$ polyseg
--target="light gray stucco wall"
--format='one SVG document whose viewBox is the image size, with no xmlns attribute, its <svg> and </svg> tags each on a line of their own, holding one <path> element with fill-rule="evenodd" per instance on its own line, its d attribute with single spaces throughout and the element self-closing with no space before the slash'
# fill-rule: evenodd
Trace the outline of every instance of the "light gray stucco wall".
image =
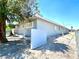
<svg viewBox="0 0 79 59">
<path fill-rule="evenodd" d="M 31 34 L 31 30 L 32 28 L 36 29 L 37 27 L 37 20 L 35 20 L 31 22 L 26 22 L 22 23 L 18 26 L 15 28 L 15 32 L 18 34 L 26 35 L 30 36 Z"/>
<path fill-rule="evenodd" d="M 65 28 L 57 25 L 44 20 L 40 19 L 38 19 L 37 22 L 37 29 L 46 30 L 44 31 L 48 34 L 46 35 L 53 35 L 62 34 L 62 32 L 65 33 L 69 30 Z M 41 32 L 41 34 L 42 34 L 42 33 Z"/>
</svg>

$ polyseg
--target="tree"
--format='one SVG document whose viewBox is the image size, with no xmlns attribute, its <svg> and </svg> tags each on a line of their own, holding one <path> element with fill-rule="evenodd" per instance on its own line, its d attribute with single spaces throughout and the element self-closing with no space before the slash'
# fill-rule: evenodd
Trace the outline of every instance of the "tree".
<svg viewBox="0 0 79 59">
<path fill-rule="evenodd" d="M 34 14 L 32 14 L 32 10 L 31 6 L 33 5 L 28 5 L 28 4 L 30 0 L 0 0 L 0 42 L 5 43 L 3 42 L 7 42 L 6 35 L 6 30 L 5 32 L 6 28 L 5 30 L 6 24 L 6 20 L 10 20 L 9 21 L 13 19 L 17 19 L 24 20 L 26 18 L 30 19 L 28 18 L 30 17 Z M 25 11 L 26 9 L 26 13 Z"/>
</svg>

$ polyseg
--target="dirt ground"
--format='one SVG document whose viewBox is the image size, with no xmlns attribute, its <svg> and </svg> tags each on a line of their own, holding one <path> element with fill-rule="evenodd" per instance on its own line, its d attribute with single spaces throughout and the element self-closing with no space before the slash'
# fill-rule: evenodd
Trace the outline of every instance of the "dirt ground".
<svg viewBox="0 0 79 59">
<path fill-rule="evenodd" d="M 48 40 L 47 44 L 44 45 L 38 48 L 37 48 L 34 50 L 28 49 L 30 48 L 28 44 L 24 44 L 23 42 L 11 42 L 4 44 L 0 44 L 0 59 L 77 59 L 77 50 L 76 46 L 75 33 L 73 32 L 74 33 L 70 33 L 66 35 L 60 36 L 52 36 L 54 37 L 51 36 Z"/>
<path fill-rule="evenodd" d="M 53 36 L 55 37 L 52 37 L 49 39 L 47 44 L 43 46 L 40 46 L 42 47 L 35 49 L 37 50 L 30 50 L 31 52 L 30 57 L 29 55 L 28 59 L 34 59 L 32 58 L 37 59 L 77 59 L 77 50 L 76 46 L 75 33 L 69 33 L 69 34 L 57 37 Z"/>
</svg>

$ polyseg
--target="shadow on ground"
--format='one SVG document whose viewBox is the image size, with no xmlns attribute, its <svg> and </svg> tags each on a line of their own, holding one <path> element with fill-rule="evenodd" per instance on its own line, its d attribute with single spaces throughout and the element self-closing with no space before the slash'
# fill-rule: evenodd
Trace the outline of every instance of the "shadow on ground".
<svg viewBox="0 0 79 59">
<path fill-rule="evenodd" d="M 49 36 L 48 38 L 48 42 L 51 40 L 54 42 L 58 41 L 56 39 L 58 38 L 66 35 L 70 33 L 65 33 L 65 34 L 53 35 Z"/>
<path fill-rule="evenodd" d="M 50 44 L 47 44 L 35 49 L 36 50 L 41 50 L 42 52 L 46 52 L 48 50 L 52 52 L 52 51 L 55 52 L 62 52 L 63 53 L 68 52 L 69 48 L 68 49 L 68 45 L 60 43 L 54 43 Z"/>
<path fill-rule="evenodd" d="M 14 59 L 12 58 L 17 59 L 22 59 L 26 56 L 23 56 L 23 54 L 27 54 L 28 55 L 29 54 L 28 51 L 24 52 L 24 50 L 29 48 L 29 45 L 25 45 L 25 44 L 21 42 L 13 41 L 14 42 L 9 42 L 4 44 L 0 44 L 0 58 L 6 57 L 3 59 L 7 58 L 5 59 Z"/>
<path fill-rule="evenodd" d="M 27 50 L 31 47 L 30 46 L 29 44 L 24 44 L 23 42 L 17 41 L 12 41 L 14 42 L 9 42 L 5 44 L 0 44 L 0 58 L 3 57 L 5 57 L 7 59 L 24 59 L 25 57 L 26 55 L 26 57 L 32 53 Z M 36 49 L 34 49 L 38 51 L 39 50 L 43 52 L 46 52 L 48 50 L 52 52 L 62 52 L 63 53 L 68 52 L 69 48 L 68 49 L 68 45 L 61 43 L 55 43 L 53 40 L 53 43 L 51 44 L 49 43 L 40 47 Z M 61 36 L 61 35 L 54 37 L 54 40 L 57 38 Z"/>
<path fill-rule="evenodd" d="M 35 49 L 36 50 L 41 50 L 42 52 L 46 52 L 48 50 L 52 52 L 52 51 L 55 52 L 60 52 L 65 53 L 69 51 L 69 46 L 63 43 L 56 43 L 57 40 L 56 39 L 60 37 L 62 37 L 62 35 L 61 33 L 60 35 L 52 36 L 49 38 L 48 37 L 49 41 L 48 39 L 48 44 L 47 44 Z M 65 35 L 63 35 L 64 36 L 68 34 L 67 32 Z M 52 38 L 52 39 L 51 40 L 51 38 Z"/>
</svg>

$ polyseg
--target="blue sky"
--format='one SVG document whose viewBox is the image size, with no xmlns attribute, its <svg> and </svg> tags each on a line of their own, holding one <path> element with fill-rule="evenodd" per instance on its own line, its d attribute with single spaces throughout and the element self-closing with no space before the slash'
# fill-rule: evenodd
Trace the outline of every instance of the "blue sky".
<svg viewBox="0 0 79 59">
<path fill-rule="evenodd" d="M 79 27 L 79 0 L 40 0 L 38 1 L 39 5 L 38 4 L 39 8 L 39 9 L 42 16 L 57 23 L 65 26 L 69 28 L 72 26 L 76 29 L 78 29 Z"/>
</svg>

